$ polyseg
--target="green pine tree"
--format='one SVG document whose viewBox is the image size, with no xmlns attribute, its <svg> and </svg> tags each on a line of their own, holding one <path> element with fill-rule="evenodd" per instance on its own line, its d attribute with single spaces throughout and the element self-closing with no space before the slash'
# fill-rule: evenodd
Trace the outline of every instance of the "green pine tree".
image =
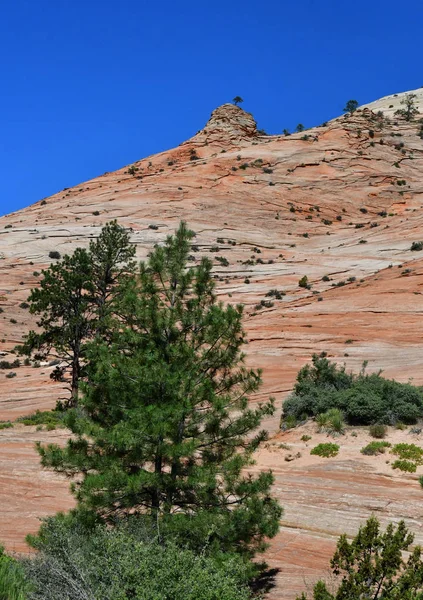
<svg viewBox="0 0 423 600">
<path fill-rule="evenodd" d="M 357 109 L 359 105 L 358 101 L 356 100 L 348 100 L 343 110 L 344 112 L 353 114 Z"/>
<path fill-rule="evenodd" d="M 86 342 L 97 334 L 107 340 L 113 326 L 112 321 L 118 309 L 118 304 L 124 290 L 135 270 L 135 247 L 130 243 L 129 234 L 113 220 L 103 228 L 97 240 L 91 242 L 88 250 L 77 248 L 72 256 L 67 255 L 42 272 L 43 277 L 38 288 L 32 289 L 28 299 L 31 314 L 41 315 L 37 323 L 39 330 L 29 332 L 23 345 L 18 348 L 21 353 L 29 355 L 35 352 L 40 357 L 45 357 L 52 353 L 61 360 L 61 364 L 53 373 L 53 377 L 63 381 L 64 374 L 69 372 L 70 399 L 66 402 L 66 406 L 76 406 L 81 378 L 84 372 L 84 358 Z"/>
<path fill-rule="evenodd" d="M 405 96 L 400 102 L 400 103 L 404 108 L 399 109 L 395 111 L 395 115 L 401 116 L 407 121 L 412 121 L 419 112 L 417 108 L 415 103 L 417 98 L 417 94 L 410 93 Z"/>
<path fill-rule="evenodd" d="M 28 299 L 30 306 L 30 313 L 40 315 L 37 325 L 41 329 L 37 332 L 32 330 L 26 337 L 25 343 L 18 349 L 21 353 L 29 355 L 34 352 L 40 357 L 49 355 L 53 352 L 62 362 L 61 372 L 70 370 L 70 379 L 69 383 L 71 396 L 67 403 L 68 406 L 76 405 L 82 368 L 83 350 L 84 341 L 90 334 L 90 296 L 93 291 L 91 265 L 89 254 L 85 249 L 77 248 L 72 256 L 65 255 L 61 260 L 42 272 L 43 277 L 40 283 L 40 287 L 32 289 Z"/>
<path fill-rule="evenodd" d="M 411 551 L 407 559 L 404 554 L 413 542 L 414 537 L 407 529 L 404 522 L 400 521 L 396 528 L 390 523 L 385 532 L 380 532 L 380 525 L 376 517 L 371 517 L 350 543 L 344 534 L 339 539 L 336 551 L 331 561 L 331 567 L 334 575 L 340 579 L 339 589 L 333 594 L 328 591 L 324 582 L 319 581 L 314 588 L 313 600 L 423 600 L 423 571 L 422 548 L 418 546 Z M 307 600 L 307 596 L 303 594 L 298 600 Z"/>
<path fill-rule="evenodd" d="M 269 493 L 273 479 L 271 472 L 264 472 L 256 476 L 248 473 L 254 451 L 267 436 L 265 431 L 257 431 L 264 416 L 274 414 L 273 401 L 251 406 L 247 397 L 258 390 L 261 382 L 260 372 L 244 366 L 241 348 L 244 342 L 241 306 L 226 306 L 216 301 L 210 261 L 204 257 L 196 267 L 187 264 L 193 233 L 182 223 L 174 236 L 168 237 L 164 246 L 156 247 L 127 292 L 120 306 L 123 321 L 114 334 L 111 345 L 98 339 L 92 344 L 88 354 L 88 380 L 79 410 L 69 411 L 66 422 L 74 435 L 65 448 L 52 445 L 39 448 L 43 465 L 78 478 L 72 487 L 81 508 L 93 509 L 104 518 L 111 520 L 127 513 L 152 515 L 154 519 L 176 517 L 198 518 L 209 537 L 219 538 L 221 545 L 232 545 L 247 551 L 262 549 L 264 537 L 272 537 L 277 531 L 281 509 Z"/>
<path fill-rule="evenodd" d="M 121 226 L 114 220 L 103 227 L 98 238 L 90 242 L 89 249 L 89 255 L 91 260 L 93 289 L 92 296 L 93 309 L 95 320 L 95 330 L 98 335 L 106 336 L 108 332 L 113 326 L 110 320 L 114 318 L 118 307 L 119 301 L 122 297 L 128 283 L 134 276 L 136 264 L 134 260 L 136 248 L 130 241 L 130 236 L 127 230 Z"/>
</svg>

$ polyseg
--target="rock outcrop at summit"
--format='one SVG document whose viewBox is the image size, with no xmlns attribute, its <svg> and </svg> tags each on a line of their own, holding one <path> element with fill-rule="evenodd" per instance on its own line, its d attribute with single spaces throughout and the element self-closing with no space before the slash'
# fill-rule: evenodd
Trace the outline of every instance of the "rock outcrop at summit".
<svg viewBox="0 0 423 600">
<path fill-rule="evenodd" d="M 228 103 L 216 109 L 204 129 L 177 148 L 137 161 L 132 165 L 70 188 L 0 219 L 0 351 L 4 360 L 14 361 L 12 349 L 35 322 L 24 305 L 30 289 L 39 283 L 41 270 L 50 264 L 49 252 L 71 253 L 77 246 L 86 246 L 112 218 L 129 228 L 140 259 L 146 257 L 153 244 L 163 242 L 183 218 L 198 233 L 192 255 L 195 261 L 206 255 L 213 260 L 218 300 L 244 303 L 248 363 L 263 369 L 264 387 L 251 402 L 275 395 L 279 412 L 265 423 L 275 437 L 258 453 L 256 468 L 273 467 L 276 477 L 275 491 L 285 508 L 281 531 L 266 554 L 272 566 L 280 568 L 270 600 L 291 600 L 304 589 L 303 575 L 311 583 L 325 571 L 337 536 L 345 530 L 351 533 L 375 510 L 383 522 L 404 518 L 421 543 L 423 526 L 419 510 L 422 496 L 416 479 L 423 474 L 396 474 L 359 453 L 360 437 L 346 436 L 340 456 L 329 461 L 312 456 L 298 433 L 278 433 L 281 402 L 294 384 L 296 374 L 315 352 L 326 351 L 330 358 L 357 372 L 365 359 L 371 372 L 383 369 L 386 376 L 423 385 L 423 251 L 411 251 L 412 242 L 423 242 L 423 142 L 420 115 L 411 123 L 395 115 L 406 93 L 390 96 L 318 127 L 292 135 L 259 136 L 253 116 Z M 63 441 L 64 431 L 40 431 L 21 425 L 0 431 L 0 538 L 9 548 L 23 551 L 25 534 L 38 528 L 38 517 L 72 506 L 66 481 L 49 472 L 42 471 L 33 448 L 34 439 Z M 48 377 L 55 366 L 42 363 L 37 367 L 20 365 L 14 378 L 6 378 L 7 370 L 0 370 L 0 420 L 11 420 L 39 409 L 51 408 L 64 391 Z M 288 463 L 281 444 L 289 443 L 303 457 Z M 310 288 L 299 287 L 299 280 L 306 275 Z M 413 442 L 423 445 L 423 435 L 413 436 Z M 273 289 L 281 292 L 280 299 L 268 295 Z M 419 103 L 423 97 L 417 89 Z"/>
<path fill-rule="evenodd" d="M 201 130 L 192 138 L 186 143 L 193 143 L 202 145 L 206 145 L 210 144 L 224 147 L 243 144 L 258 136 L 257 127 L 256 122 L 251 114 L 246 112 L 238 106 L 231 104 L 224 104 L 213 111 L 210 118 L 205 127 Z"/>
</svg>

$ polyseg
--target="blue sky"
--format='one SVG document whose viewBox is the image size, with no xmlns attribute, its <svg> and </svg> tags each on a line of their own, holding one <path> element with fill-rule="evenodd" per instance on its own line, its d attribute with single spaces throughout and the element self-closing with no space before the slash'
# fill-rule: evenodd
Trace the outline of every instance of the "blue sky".
<svg viewBox="0 0 423 600">
<path fill-rule="evenodd" d="M 268 0 L 262 3 L 255 0 L 163 0 L 156 2 L 141 0 L 2 0 L 0 10 L 1 93 L 0 98 L 0 216 L 107 171 L 111 171 L 150 154 L 175 146 L 202 128 L 214 108 L 240 94 L 244 99 L 243 108 L 253 113 L 260 127 L 274 134 L 301 122 L 310 127 L 342 113 L 346 99 L 355 98 L 362 104 L 388 94 L 422 86 L 423 2 L 416 0 L 401 3 L 393 0 L 358 0 L 349 3 L 338 0 Z"/>
</svg>

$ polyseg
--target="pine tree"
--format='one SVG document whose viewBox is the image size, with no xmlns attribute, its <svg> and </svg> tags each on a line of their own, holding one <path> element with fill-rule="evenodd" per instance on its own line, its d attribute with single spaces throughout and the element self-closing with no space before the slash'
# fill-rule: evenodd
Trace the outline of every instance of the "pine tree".
<svg viewBox="0 0 423 600">
<path fill-rule="evenodd" d="M 135 269 L 135 248 L 130 242 L 128 233 L 113 220 L 103 228 L 97 240 L 91 242 L 88 250 L 77 248 L 72 256 L 67 255 L 42 272 L 43 277 L 38 288 L 33 289 L 28 299 L 30 306 L 30 312 L 41 316 L 37 324 L 41 331 L 30 331 L 22 347 L 17 347 L 21 353 L 29 355 L 34 352 L 41 356 L 47 356 L 53 352 L 63 363 L 52 373 L 53 377 L 62 380 L 65 373 L 70 372 L 70 386 L 71 398 L 66 402 L 66 406 L 75 406 L 78 401 L 78 392 L 84 369 L 85 344 L 96 334 L 106 339 L 112 328 L 111 318 L 116 314 L 119 300 L 123 295 L 123 291 Z"/>
<path fill-rule="evenodd" d="M 359 105 L 358 101 L 356 100 L 349 100 L 343 110 L 344 112 L 353 114 L 357 109 Z"/>
<path fill-rule="evenodd" d="M 244 102 L 242 98 L 243 97 L 237 96 L 235 98 L 234 96 L 233 102 L 236 106 L 237 105 Z"/>
<path fill-rule="evenodd" d="M 103 227 L 98 238 L 90 242 L 89 253 L 92 265 L 92 280 L 93 288 L 92 299 L 96 322 L 95 330 L 98 335 L 107 335 L 107 331 L 112 327 L 110 320 L 116 312 L 119 300 L 123 295 L 125 287 L 134 274 L 135 270 L 135 263 L 134 258 L 136 249 L 134 245 L 130 243 L 130 234 L 114 220 Z"/>
<path fill-rule="evenodd" d="M 40 332 L 30 331 L 23 345 L 17 349 L 22 353 L 28 355 L 35 351 L 38 356 L 48 356 L 53 350 L 58 358 L 64 363 L 60 371 L 70 370 L 70 387 L 71 397 L 67 404 L 71 406 L 77 403 L 79 384 L 82 369 L 83 341 L 90 335 L 90 295 L 93 291 L 92 280 L 91 261 L 88 253 L 85 249 L 77 248 L 72 256 L 65 255 L 61 260 L 42 272 L 43 278 L 40 283 L 40 287 L 32 289 L 28 298 L 31 313 L 41 316 L 37 322 Z"/>
<path fill-rule="evenodd" d="M 39 447 L 43 465 L 72 476 L 80 475 L 72 487 L 81 508 L 92 509 L 109 521 L 121 515 L 146 513 L 157 519 L 171 515 L 189 515 L 207 519 L 207 529 L 243 548 L 262 549 L 264 536 L 276 535 L 281 509 L 269 493 L 273 478 L 269 471 L 255 476 L 245 471 L 252 463 L 252 453 L 267 436 L 267 431 L 257 431 L 264 416 L 274 414 L 273 400 L 252 406 L 248 403 L 248 395 L 257 391 L 261 382 L 260 372 L 244 366 L 241 348 L 244 342 L 241 306 L 225 306 L 215 300 L 211 261 L 205 258 L 196 266 L 186 266 L 193 234 L 183 222 L 174 236 L 168 237 L 164 246 L 155 248 L 121 303 L 122 322 L 110 345 L 96 338 L 88 353 L 88 383 L 80 403 L 81 411 L 70 411 L 66 421 L 74 436 L 63 449 L 57 446 Z"/>
<path fill-rule="evenodd" d="M 342 600 L 346 599 L 391 600 L 420 600 L 423 596 L 423 571 L 422 548 L 418 546 L 413 549 L 405 561 L 403 555 L 413 542 L 414 536 L 407 530 L 404 521 L 400 521 L 396 528 L 390 523 L 385 532 L 380 532 L 380 525 L 376 517 L 371 517 L 350 543 L 343 534 L 338 542 L 336 551 L 331 561 L 331 567 L 335 576 L 340 578 L 340 585 L 335 594 L 329 592 L 324 582 L 320 581 L 315 586 L 313 600 Z M 308 600 L 304 594 L 297 600 Z"/>
<path fill-rule="evenodd" d="M 406 121 L 410 121 L 414 119 L 415 115 L 419 113 L 419 112 L 415 104 L 417 95 L 412 93 L 407 95 L 401 100 L 400 104 L 405 107 L 395 111 L 395 115 L 402 116 Z"/>
</svg>

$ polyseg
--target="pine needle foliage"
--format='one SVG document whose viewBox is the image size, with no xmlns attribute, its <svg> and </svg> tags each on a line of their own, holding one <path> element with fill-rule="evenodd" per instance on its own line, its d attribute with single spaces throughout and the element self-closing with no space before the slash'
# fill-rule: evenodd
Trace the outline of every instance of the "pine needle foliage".
<svg viewBox="0 0 423 600">
<path fill-rule="evenodd" d="M 404 521 L 400 521 L 396 527 L 390 523 L 384 532 L 380 531 L 379 521 L 372 515 L 350 543 L 344 533 L 339 539 L 336 551 L 331 561 L 331 567 L 334 575 L 341 582 L 335 594 L 330 593 L 323 581 L 319 581 L 314 588 L 313 600 L 354 600 L 358 599 L 387 600 L 421 600 L 423 593 L 423 573 L 422 548 L 417 546 L 410 550 L 414 537 L 406 528 Z M 307 600 L 307 596 L 303 594 L 298 600 Z"/>
<path fill-rule="evenodd" d="M 109 521 L 126 514 L 150 514 L 155 519 L 171 515 L 192 517 L 206 515 L 207 528 L 223 531 L 240 547 L 262 549 L 264 537 L 272 537 L 277 531 L 281 509 L 269 493 L 274 476 L 268 471 L 255 476 L 245 471 L 253 464 L 252 452 L 267 438 L 267 432 L 259 429 L 262 418 L 274 412 L 273 400 L 251 406 L 248 401 L 249 395 L 258 391 L 261 383 L 261 372 L 244 366 L 242 316 L 242 307 L 218 303 L 215 296 L 211 261 L 204 257 L 198 265 L 188 267 L 187 262 L 194 233 L 182 222 L 175 235 L 168 237 L 164 245 L 155 247 L 148 260 L 140 265 L 139 276 L 132 281 L 120 303 L 121 322 L 108 343 L 97 337 L 87 352 L 88 383 L 78 409 L 70 411 L 65 419 L 74 436 L 64 449 L 54 445 L 39 448 L 43 465 L 70 476 L 79 475 L 72 488 L 80 507 L 92 510 Z"/>
<path fill-rule="evenodd" d="M 72 255 L 65 255 L 58 261 L 42 272 L 42 278 L 38 288 L 32 289 L 28 301 L 30 305 L 30 312 L 39 316 L 37 331 L 30 331 L 23 346 L 17 347 L 21 353 L 30 355 L 34 352 L 40 357 L 46 357 L 53 352 L 62 364 L 56 368 L 53 377 L 60 381 L 66 381 L 65 375 L 69 373 L 69 385 L 71 396 L 66 405 L 76 407 L 80 382 L 84 376 L 85 352 L 86 343 L 96 335 L 108 339 L 117 310 L 118 302 L 122 296 L 125 286 L 133 275 L 135 268 L 135 246 L 130 243 L 129 233 L 114 220 L 104 226 L 97 239 L 91 241 L 88 249 L 77 248 Z"/>
</svg>

